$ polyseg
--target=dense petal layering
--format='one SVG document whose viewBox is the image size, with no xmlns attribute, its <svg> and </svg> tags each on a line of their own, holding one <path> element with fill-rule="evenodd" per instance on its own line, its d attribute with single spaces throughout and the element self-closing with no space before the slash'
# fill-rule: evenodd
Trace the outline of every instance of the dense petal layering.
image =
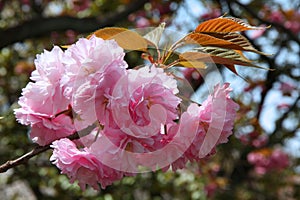
<svg viewBox="0 0 300 200">
<path fill-rule="evenodd" d="M 71 118 L 68 111 L 69 107 L 69 100 L 64 95 L 64 88 L 60 86 L 60 82 L 64 69 L 62 62 L 64 57 L 62 52 L 59 47 L 55 47 L 50 51 L 45 51 L 40 55 L 38 55 L 35 61 L 36 69 L 33 73 L 31 79 L 37 82 L 29 82 L 26 87 L 22 91 L 22 95 L 18 102 L 21 107 L 14 111 L 18 121 L 22 124 L 31 126 L 31 131 L 30 136 L 34 141 L 41 145 L 45 145 L 48 144 L 56 139 L 72 134 L 74 131 L 73 125 L 71 123 Z"/>
<path fill-rule="evenodd" d="M 84 190 L 88 184 L 94 188 L 94 189 L 99 190 L 98 183 L 100 183 L 103 189 L 108 185 L 112 184 L 114 181 L 119 180 L 123 177 L 123 173 L 107 166 L 102 164 L 94 155 L 89 152 L 87 148 L 79 150 L 74 143 L 70 140 L 65 138 L 54 142 L 51 146 L 54 150 L 50 160 L 60 169 L 62 173 L 67 175 L 72 183 L 77 179 L 80 187 Z"/>
<path fill-rule="evenodd" d="M 124 60 L 124 50 L 113 40 L 106 40 L 93 36 L 89 39 L 82 38 L 63 52 L 58 46 L 39 55 L 35 61 L 36 68 L 31 77 L 32 81 L 23 89 L 22 96 L 19 100 L 20 108 L 15 110 L 16 119 L 22 124 L 31 126 L 30 138 L 40 145 L 46 145 L 52 142 L 53 154 L 50 159 L 61 171 L 69 177 L 71 182 L 78 180 L 79 186 L 84 190 L 89 185 L 99 191 L 99 184 L 104 188 L 125 176 L 131 176 L 137 173 L 143 167 L 153 171 L 160 169 L 166 170 L 171 166 L 174 171 L 186 167 L 186 163 L 205 159 L 216 152 L 216 146 L 227 141 L 232 132 L 235 117 L 238 106 L 229 96 L 231 90 L 228 83 L 216 85 L 213 92 L 208 97 L 201 106 L 193 103 L 189 105 L 186 111 L 179 111 L 181 100 L 178 95 L 178 89 L 176 79 L 154 64 L 137 69 L 127 69 L 127 64 Z M 76 132 L 82 137 L 78 140 L 72 141 L 64 137 Z M 272 160 L 282 157 L 279 153 L 273 156 Z"/>
<path fill-rule="evenodd" d="M 162 125 L 169 123 L 178 118 L 177 108 L 181 99 L 174 94 L 178 93 L 176 80 L 164 72 L 163 69 L 152 67 L 144 67 L 137 70 L 128 70 L 128 74 L 124 75 L 117 83 L 114 89 L 111 97 L 110 106 L 113 115 L 113 119 L 121 130 L 130 135 L 137 137 L 150 137 L 157 134 L 160 130 Z"/>
</svg>

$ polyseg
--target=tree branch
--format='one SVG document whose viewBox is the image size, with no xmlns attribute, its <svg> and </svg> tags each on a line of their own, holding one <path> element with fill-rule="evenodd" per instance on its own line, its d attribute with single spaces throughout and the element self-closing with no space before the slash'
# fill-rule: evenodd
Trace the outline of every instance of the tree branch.
<svg viewBox="0 0 300 200">
<path fill-rule="evenodd" d="M 253 10 L 249 9 L 249 6 L 243 4 L 236 0 L 233 0 L 234 3 L 241 7 L 253 17 L 257 19 L 261 22 L 265 24 L 270 25 L 282 31 L 280 32 L 286 34 L 299 45 L 300 45 L 300 41 L 297 35 L 293 34 L 289 29 L 285 28 L 282 24 L 266 20 L 262 18 L 256 13 Z"/>
<path fill-rule="evenodd" d="M 0 166 L 0 173 L 3 173 L 7 171 L 8 169 L 13 168 L 19 165 L 27 163 L 31 158 L 37 155 L 50 149 L 52 148 L 50 146 L 52 143 L 49 144 L 44 146 L 36 146 L 34 149 L 27 153 L 13 160 L 10 160 L 1 165 Z M 75 140 L 87 135 L 97 126 L 95 125 L 91 125 L 84 129 L 79 132 L 76 132 L 69 136 L 65 138 L 67 138 L 71 140 Z"/>
<path fill-rule="evenodd" d="M 285 111 L 279 119 L 277 119 L 276 123 L 276 127 L 273 132 L 274 133 L 270 134 L 269 140 L 271 141 L 269 142 L 274 144 L 283 142 L 282 138 L 284 138 L 286 136 L 282 130 L 283 128 L 283 123 L 286 118 L 287 120 L 288 115 L 294 110 L 297 108 L 298 103 L 300 100 L 300 94 L 295 100 L 293 104 L 292 103 L 288 110 Z"/>
<path fill-rule="evenodd" d="M 131 3 L 127 6 L 121 11 L 112 13 L 104 18 L 97 17 L 93 18 L 83 18 L 83 19 L 72 17 L 67 16 L 63 16 L 48 18 L 36 18 L 25 22 L 17 26 L 9 28 L 5 30 L 0 30 L 0 48 L 7 46 L 16 42 L 22 41 L 28 38 L 38 37 L 47 34 L 52 31 L 64 31 L 70 29 L 74 30 L 80 33 L 92 32 L 102 27 L 109 26 L 113 26 L 117 22 L 121 21 L 127 18 L 128 15 L 142 8 L 143 6 L 149 0 L 136 0 Z"/>
<path fill-rule="evenodd" d="M 46 150 L 50 149 L 50 145 L 45 145 L 47 146 L 38 146 L 34 148 L 34 149 L 20 157 L 14 160 L 10 160 L 6 162 L 0 166 L 0 173 L 4 173 L 5 172 L 9 169 L 17 166 L 23 164 L 27 163 L 29 159 L 41 153 L 46 151 Z"/>
<path fill-rule="evenodd" d="M 260 118 L 262 109 L 266 99 L 267 95 L 271 89 L 272 89 L 275 82 L 277 81 L 278 77 L 281 73 L 281 71 L 278 65 L 276 64 L 275 59 L 280 52 L 280 50 L 271 58 L 265 55 L 260 55 L 261 58 L 267 63 L 270 68 L 276 69 L 276 71 L 269 71 L 267 72 L 266 81 L 263 89 L 261 93 L 261 98 L 258 104 L 258 108 L 257 112 L 256 117 L 259 121 Z M 257 19 L 262 23 L 270 24 L 271 22 L 266 21 L 258 16 L 255 12 L 248 8 L 244 5 L 236 1 L 232 1 L 242 7 L 246 12 L 250 13 L 253 17 Z M 236 15 L 232 6 L 230 2 L 226 1 L 229 11 L 232 16 L 241 18 L 242 17 Z M 246 35 L 244 35 L 251 43 L 256 49 L 260 50 L 261 48 L 253 41 Z"/>
</svg>

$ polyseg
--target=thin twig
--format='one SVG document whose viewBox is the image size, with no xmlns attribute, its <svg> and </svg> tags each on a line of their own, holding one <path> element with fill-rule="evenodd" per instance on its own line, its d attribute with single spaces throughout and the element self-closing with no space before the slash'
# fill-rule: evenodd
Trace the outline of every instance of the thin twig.
<svg viewBox="0 0 300 200">
<path fill-rule="evenodd" d="M 256 13 L 252 10 L 248 8 L 250 7 L 246 5 L 241 3 L 238 1 L 234 0 L 233 2 L 241 7 L 253 17 L 257 19 L 261 22 L 272 26 L 277 28 L 278 29 L 283 31 L 280 33 L 284 33 L 286 34 L 293 40 L 300 45 L 300 41 L 298 37 L 292 32 L 288 29 L 283 26 L 282 24 L 266 20 L 262 18 Z"/>
<path fill-rule="evenodd" d="M 10 160 L 1 165 L 0 166 L 0 173 L 3 173 L 10 169 L 22 164 L 24 164 L 28 162 L 28 160 L 37 155 L 50 149 L 51 149 L 51 145 L 52 143 L 49 144 L 44 146 L 37 146 L 32 150 L 25 154 L 13 160 Z M 87 135 L 96 127 L 96 125 L 92 125 L 88 127 L 79 132 L 75 132 L 74 134 L 68 136 L 67 138 L 71 140 L 75 140 Z"/>
</svg>

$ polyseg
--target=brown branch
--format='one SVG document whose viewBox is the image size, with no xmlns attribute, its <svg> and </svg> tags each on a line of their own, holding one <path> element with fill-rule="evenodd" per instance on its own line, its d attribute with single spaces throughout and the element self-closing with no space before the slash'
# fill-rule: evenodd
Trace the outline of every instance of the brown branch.
<svg viewBox="0 0 300 200">
<path fill-rule="evenodd" d="M 10 160 L 1 165 L 0 166 L 0 173 L 4 173 L 5 172 L 9 169 L 13 168 L 19 165 L 27 163 L 31 158 L 37 155 L 50 149 L 52 148 L 50 146 L 52 143 L 49 144 L 44 146 L 36 146 L 34 149 L 27 153 L 13 160 Z M 79 132 L 75 132 L 74 134 L 68 136 L 67 138 L 71 140 L 75 140 L 87 135 L 96 127 L 96 125 L 92 125 L 88 127 Z"/>
<path fill-rule="evenodd" d="M 283 142 L 282 138 L 288 134 L 284 134 L 283 130 L 282 132 L 283 126 L 284 125 L 282 125 L 284 121 L 292 111 L 296 109 L 299 101 L 300 101 L 300 94 L 295 100 L 293 104 L 292 103 L 288 110 L 285 111 L 279 119 L 277 119 L 276 123 L 276 127 L 272 133 L 269 138 L 270 142 L 271 143 L 276 144 L 274 143 L 279 143 Z"/>
<path fill-rule="evenodd" d="M 275 71 L 269 71 L 267 72 L 266 81 L 263 89 L 261 93 L 261 98 L 258 104 L 257 112 L 256 117 L 259 121 L 261 114 L 261 112 L 267 96 L 269 92 L 273 87 L 274 83 L 276 82 L 278 78 L 281 73 L 280 67 L 276 64 L 275 59 L 278 55 L 280 53 L 281 49 L 276 52 L 276 53 L 276 54 L 271 57 L 264 55 L 260 55 L 261 58 L 268 64 L 269 68 L 272 68 L 277 70 Z M 270 24 L 272 22 L 269 22 L 261 18 L 253 11 L 248 7 L 236 1 L 232 1 L 242 7 L 246 12 L 250 13 L 253 17 L 257 19 L 262 23 Z M 232 6 L 231 2 L 225 1 L 229 10 L 229 12 L 232 16 L 241 18 L 242 17 L 236 15 Z M 261 51 L 259 46 L 246 35 L 244 33 L 244 37 L 246 37 L 251 43 L 255 48 Z"/>
<path fill-rule="evenodd" d="M 126 6 L 122 11 L 115 12 L 102 18 L 78 18 L 66 16 L 62 16 L 49 18 L 35 18 L 31 20 L 10 28 L 4 30 L 0 30 L 0 48 L 2 48 L 13 43 L 22 41 L 25 39 L 30 38 L 37 37 L 48 34 L 52 31 L 63 31 L 71 29 L 76 31 L 82 33 L 92 32 L 102 27 L 108 26 L 112 26 L 118 22 L 127 19 L 128 15 L 142 8 L 143 6 L 149 0 L 136 0 Z"/>
<path fill-rule="evenodd" d="M 0 173 L 4 173 L 5 172 L 9 169 L 17 166 L 23 164 L 27 163 L 29 159 L 41 153 L 46 151 L 46 150 L 50 149 L 50 145 L 45 145 L 47 146 L 38 146 L 34 148 L 34 149 L 20 157 L 14 160 L 10 160 L 6 162 L 0 166 Z"/>
<path fill-rule="evenodd" d="M 248 12 L 251 16 L 257 19 L 261 22 L 265 24 L 270 25 L 276 28 L 282 31 L 280 32 L 283 33 L 287 34 L 290 38 L 300 45 L 300 40 L 297 36 L 297 35 L 292 33 L 289 29 L 285 28 L 282 24 L 266 20 L 260 17 L 257 13 L 250 9 L 248 8 L 250 7 L 244 4 L 243 4 L 236 0 L 231 1 L 233 2 L 244 9 L 244 11 Z"/>
</svg>

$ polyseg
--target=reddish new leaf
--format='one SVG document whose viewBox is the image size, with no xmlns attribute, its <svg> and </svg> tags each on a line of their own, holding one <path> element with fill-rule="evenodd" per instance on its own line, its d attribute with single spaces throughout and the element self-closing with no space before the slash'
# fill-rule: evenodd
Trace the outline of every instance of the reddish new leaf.
<svg viewBox="0 0 300 200">
<path fill-rule="evenodd" d="M 198 26 L 195 30 L 195 32 L 213 32 L 220 33 L 237 32 L 249 30 L 253 30 L 262 29 L 262 27 L 258 27 L 252 26 L 248 24 L 242 20 L 237 18 L 227 17 L 221 17 L 213 19 L 204 22 L 199 25 Z"/>
<path fill-rule="evenodd" d="M 268 55 L 268 54 L 261 52 L 254 48 L 247 38 L 240 34 L 235 32 L 231 33 L 206 33 L 213 37 L 230 42 L 235 44 L 236 46 L 225 47 L 223 48 L 228 48 L 232 47 L 231 49 L 246 51 L 249 51 L 264 55 Z M 236 47 L 237 45 L 237 49 Z"/>
<path fill-rule="evenodd" d="M 232 42 L 217 38 L 213 36 L 211 36 L 207 34 L 201 33 L 193 32 L 184 37 L 182 41 L 186 44 L 198 44 L 202 46 L 213 46 L 226 48 L 235 49 L 243 49 L 238 45 L 237 45 Z"/>
<path fill-rule="evenodd" d="M 251 60 L 249 60 L 237 51 L 220 48 L 214 47 L 201 47 L 203 48 L 199 48 L 200 52 L 186 52 L 179 55 L 179 58 L 183 61 L 195 62 L 196 61 L 208 62 L 213 63 L 222 64 L 226 66 L 229 66 L 229 69 L 235 73 L 237 73 L 236 72 L 232 65 L 236 65 L 234 64 L 246 66 L 251 66 L 259 68 L 263 68 L 254 64 L 253 64 Z"/>
</svg>

